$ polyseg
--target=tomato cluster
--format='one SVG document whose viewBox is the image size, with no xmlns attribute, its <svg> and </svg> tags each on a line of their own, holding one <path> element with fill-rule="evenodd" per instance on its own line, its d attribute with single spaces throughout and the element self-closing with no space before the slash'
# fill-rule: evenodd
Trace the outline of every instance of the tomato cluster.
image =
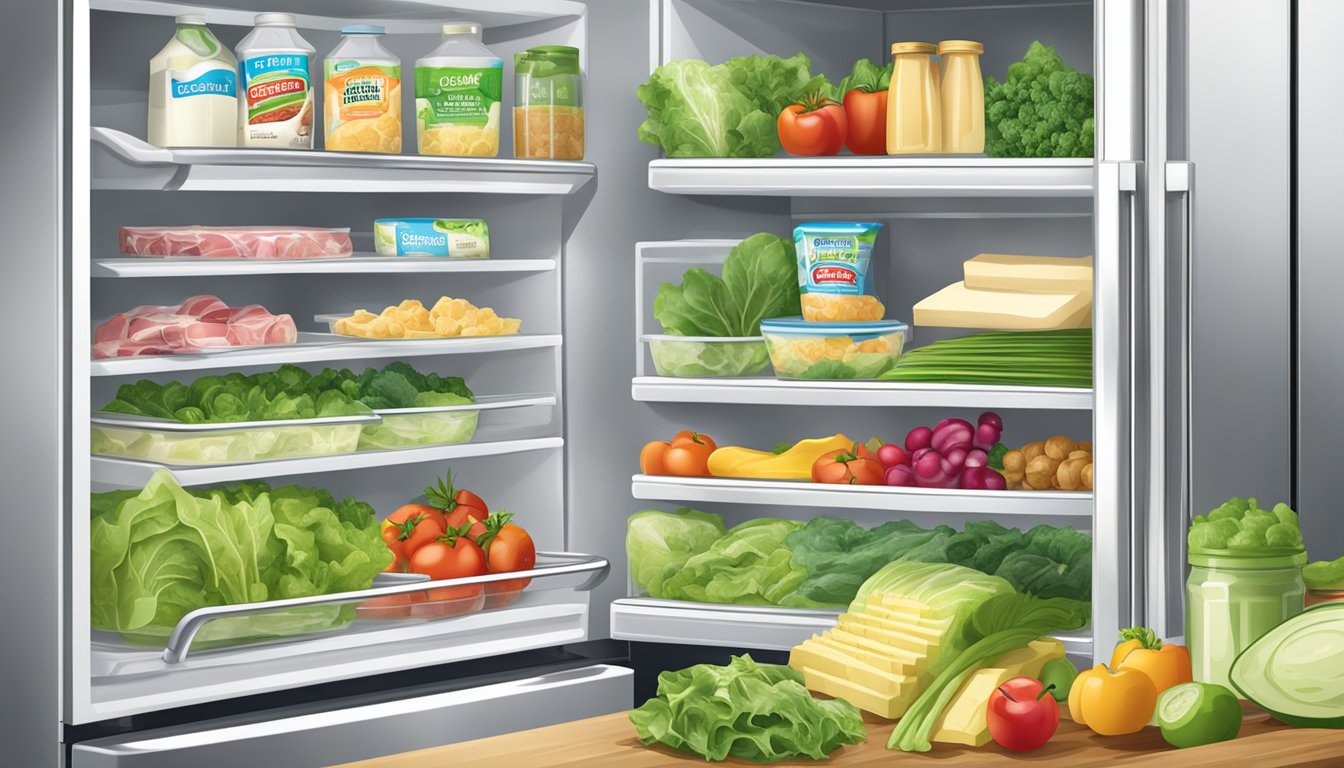
<svg viewBox="0 0 1344 768">
<path fill-rule="evenodd" d="M 709 457 L 717 448 L 715 441 L 709 435 L 683 430 L 675 435 L 671 441 L 653 441 L 646 444 L 640 452 L 640 467 L 643 474 L 701 477 L 709 477 L 708 463 Z"/>
</svg>

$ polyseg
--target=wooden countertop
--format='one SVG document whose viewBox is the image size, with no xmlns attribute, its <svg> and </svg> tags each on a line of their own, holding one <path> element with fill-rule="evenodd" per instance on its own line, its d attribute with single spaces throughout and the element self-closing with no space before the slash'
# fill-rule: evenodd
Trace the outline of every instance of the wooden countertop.
<svg viewBox="0 0 1344 768">
<path fill-rule="evenodd" d="M 869 737 L 864 743 L 835 751 L 829 762 L 785 762 L 777 765 L 849 768 L 884 766 L 1003 766 L 1030 763 L 1041 768 L 1088 768 L 1092 766 L 1140 766 L 1159 768 L 1205 768 L 1239 765 L 1251 768 L 1275 768 L 1279 766 L 1311 766 L 1333 768 L 1344 766 L 1344 730 L 1291 729 L 1248 704 L 1240 735 L 1233 741 L 1177 751 L 1166 744 L 1155 726 L 1125 737 L 1101 737 L 1063 717 L 1055 737 L 1044 748 L 1029 754 L 1009 753 L 993 744 L 981 749 L 936 744 L 930 753 L 908 754 L 884 748 L 894 723 L 868 717 Z M 624 712 L 568 723 L 348 764 L 338 768 L 460 768 L 464 766 L 493 766 L 497 768 L 646 768 L 705 765 L 707 761 L 660 746 L 644 747 Z M 722 765 L 755 765 L 730 758 Z"/>
</svg>

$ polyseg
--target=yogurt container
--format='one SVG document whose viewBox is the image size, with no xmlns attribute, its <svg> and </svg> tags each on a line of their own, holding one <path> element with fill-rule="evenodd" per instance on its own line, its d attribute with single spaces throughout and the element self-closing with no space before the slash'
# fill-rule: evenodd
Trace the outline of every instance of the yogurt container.
<svg viewBox="0 0 1344 768">
<path fill-rule="evenodd" d="M 860 380 L 875 379 L 895 366 L 909 336 L 909 325 L 895 320 L 852 323 L 809 323 L 800 318 L 782 318 L 762 321 L 761 328 L 776 376 L 781 379 L 833 380 Z"/>
<path fill-rule="evenodd" d="M 875 240 L 882 224 L 873 222 L 816 222 L 797 225 L 794 230 L 803 320 L 810 322 L 868 322 L 882 319 L 886 309 L 876 297 L 865 293 L 865 286 Z"/>
<path fill-rule="evenodd" d="M 489 258 L 489 229 L 485 221 L 480 219 L 392 218 L 381 218 L 374 221 L 374 240 L 376 253 L 381 256 L 426 256 L 446 258 Z"/>
</svg>

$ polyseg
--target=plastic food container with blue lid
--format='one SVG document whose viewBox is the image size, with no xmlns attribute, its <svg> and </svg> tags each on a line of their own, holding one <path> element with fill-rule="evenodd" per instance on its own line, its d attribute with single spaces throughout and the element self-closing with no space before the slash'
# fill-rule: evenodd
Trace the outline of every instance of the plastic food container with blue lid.
<svg viewBox="0 0 1344 768">
<path fill-rule="evenodd" d="M 760 324 L 776 377 L 783 379 L 835 380 L 862 380 L 875 379 L 895 366 L 909 337 L 909 325 L 895 320 L 840 323 L 813 323 L 804 321 L 801 317 L 766 320 Z"/>
</svg>

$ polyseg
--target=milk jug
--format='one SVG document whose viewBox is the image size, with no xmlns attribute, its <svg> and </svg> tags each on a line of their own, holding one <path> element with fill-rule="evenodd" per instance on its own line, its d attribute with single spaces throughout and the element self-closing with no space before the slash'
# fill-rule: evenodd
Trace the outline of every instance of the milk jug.
<svg viewBox="0 0 1344 768">
<path fill-rule="evenodd" d="M 148 142 L 160 147 L 233 147 L 237 140 L 237 65 L 234 57 L 206 27 L 204 15 L 182 15 L 176 17 L 176 31 L 172 39 L 150 62 L 150 83 L 148 99 Z"/>
</svg>

